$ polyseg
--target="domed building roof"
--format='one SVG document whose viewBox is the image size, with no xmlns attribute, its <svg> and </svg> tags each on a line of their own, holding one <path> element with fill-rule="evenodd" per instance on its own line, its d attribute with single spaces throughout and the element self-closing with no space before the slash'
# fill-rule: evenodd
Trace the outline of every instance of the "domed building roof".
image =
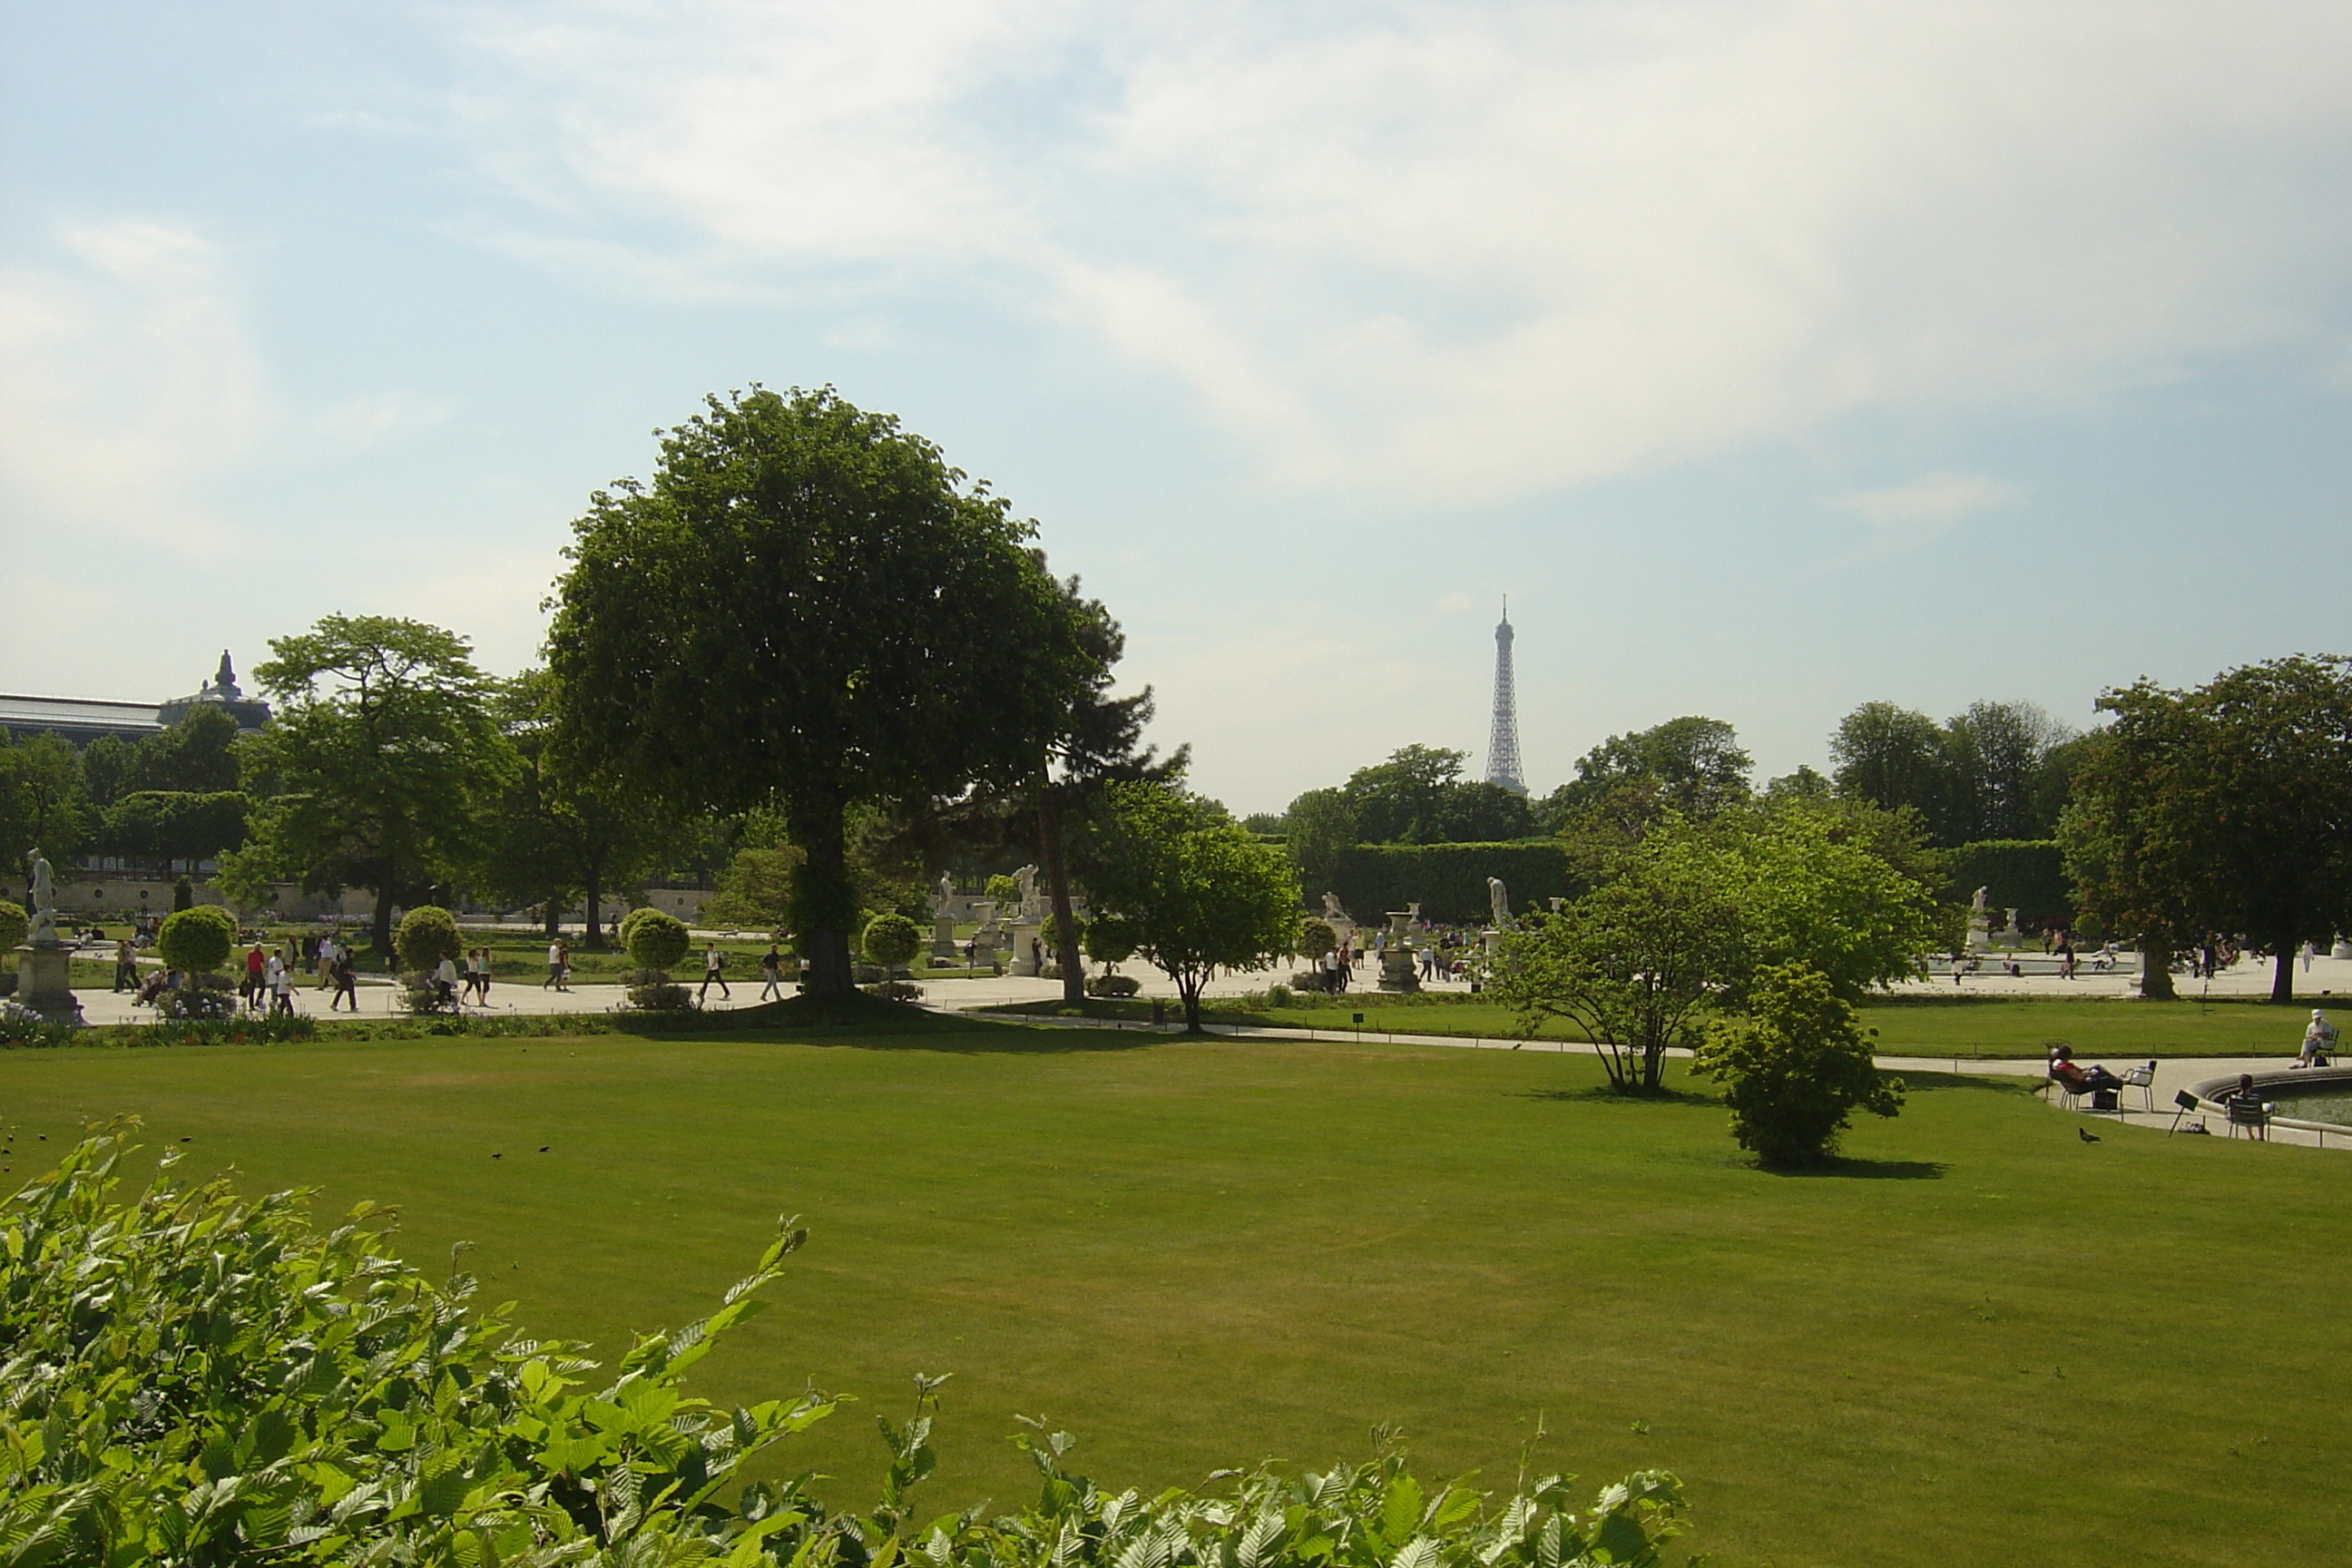
<svg viewBox="0 0 2352 1568">
<path fill-rule="evenodd" d="M 195 694 L 161 703 L 156 718 L 167 728 L 183 721 L 196 707 L 207 705 L 219 707 L 236 720 L 241 731 L 257 731 L 270 719 L 270 708 L 265 700 L 245 698 L 236 680 L 230 654 L 225 649 L 213 679 L 202 685 Z"/>
</svg>

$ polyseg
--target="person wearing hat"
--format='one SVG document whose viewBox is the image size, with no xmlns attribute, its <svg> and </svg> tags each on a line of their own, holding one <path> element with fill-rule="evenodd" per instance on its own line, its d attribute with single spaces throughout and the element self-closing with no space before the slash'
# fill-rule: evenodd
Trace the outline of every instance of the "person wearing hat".
<svg viewBox="0 0 2352 1568">
<path fill-rule="evenodd" d="M 2336 1032 L 2319 1009 L 2313 1009 L 2305 1035 L 2298 1058 L 2294 1067 L 2326 1067 L 2336 1038 Z"/>
</svg>

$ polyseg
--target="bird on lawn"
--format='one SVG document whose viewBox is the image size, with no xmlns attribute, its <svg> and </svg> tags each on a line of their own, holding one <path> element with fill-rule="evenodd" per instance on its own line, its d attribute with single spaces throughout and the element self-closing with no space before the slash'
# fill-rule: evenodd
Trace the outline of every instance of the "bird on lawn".
<svg viewBox="0 0 2352 1568">
<path fill-rule="evenodd" d="M 2078 1127 L 2077 1131 L 2080 1141 L 2085 1143 L 2095 1143 L 2101 1142 L 2100 1137 L 2092 1133 L 2086 1129 Z"/>
</svg>

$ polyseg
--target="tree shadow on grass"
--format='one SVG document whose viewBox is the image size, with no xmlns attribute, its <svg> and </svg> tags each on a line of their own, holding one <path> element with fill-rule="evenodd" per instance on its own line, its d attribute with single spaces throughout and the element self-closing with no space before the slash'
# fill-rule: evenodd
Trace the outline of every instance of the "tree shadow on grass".
<svg viewBox="0 0 2352 1568">
<path fill-rule="evenodd" d="M 2000 1093 L 2033 1093 L 2043 1084 L 2043 1079 L 2021 1075 L 1976 1075 L 1918 1071 L 1904 1069 L 1885 1075 L 1901 1079 L 1909 1093 L 1929 1093 L 1950 1090 L 1972 1090 Z"/>
<path fill-rule="evenodd" d="M 719 1013 L 634 1017 L 614 1025 L 615 1033 L 648 1038 L 835 1046 L 874 1050 L 921 1050 L 967 1054 L 1066 1054 L 1143 1048 L 1171 1037 L 1144 1031 L 1031 1026 L 932 1012 L 909 1005 L 861 996 L 846 998 L 800 997 Z"/>
<path fill-rule="evenodd" d="M 1812 1165 L 1786 1167 L 1764 1167 L 1751 1161 L 1744 1162 L 1766 1175 L 1800 1179 L 1925 1180 L 1943 1179 L 1950 1166 L 1941 1162 L 1859 1159 L 1844 1157 L 1834 1157 Z"/>
<path fill-rule="evenodd" d="M 1654 1093 L 1630 1093 L 1601 1085 L 1574 1089 L 1533 1089 L 1516 1091 L 1517 1097 L 1540 1100 L 1614 1104 L 1631 1107 L 1652 1106 L 1678 1106 L 1722 1109 L 1725 1103 L 1721 1097 L 1686 1089 L 1664 1089 Z"/>
</svg>

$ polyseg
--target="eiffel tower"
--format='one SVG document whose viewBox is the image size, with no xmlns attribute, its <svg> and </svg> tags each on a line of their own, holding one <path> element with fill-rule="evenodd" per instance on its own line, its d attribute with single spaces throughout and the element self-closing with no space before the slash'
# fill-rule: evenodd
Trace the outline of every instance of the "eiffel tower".
<svg viewBox="0 0 2352 1568">
<path fill-rule="evenodd" d="M 1513 658 L 1514 630 L 1507 619 L 1507 595 L 1504 596 L 1502 619 L 1495 632 L 1496 649 L 1492 716 L 1486 779 L 1524 797 L 1528 793 L 1523 779 L 1517 723 Z"/>
</svg>

